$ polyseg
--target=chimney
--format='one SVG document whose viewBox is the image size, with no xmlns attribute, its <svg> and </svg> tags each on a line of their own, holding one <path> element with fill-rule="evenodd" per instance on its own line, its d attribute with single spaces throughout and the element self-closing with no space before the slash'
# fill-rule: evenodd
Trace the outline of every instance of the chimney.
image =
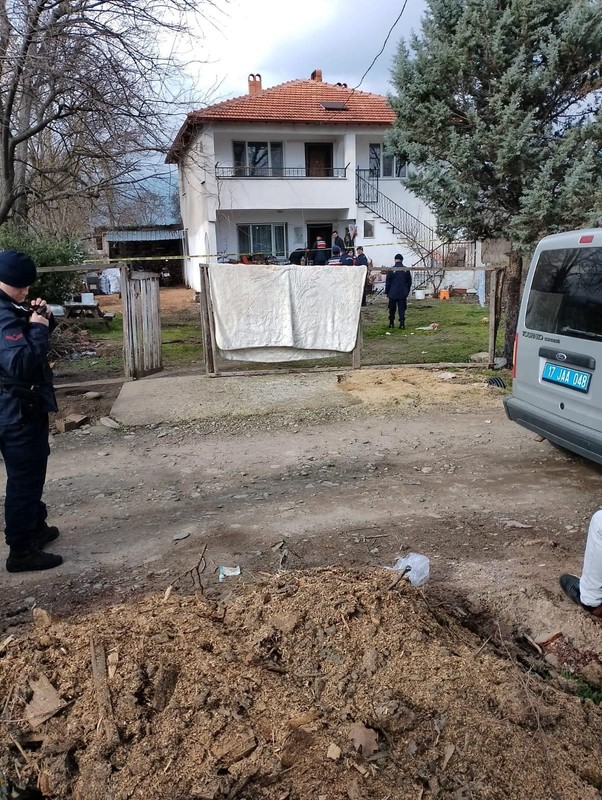
<svg viewBox="0 0 602 800">
<path fill-rule="evenodd" d="M 262 91 L 262 81 L 261 76 L 258 72 L 257 74 L 249 74 L 248 81 L 248 85 L 249 95 L 254 95 Z"/>
<path fill-rule="evenodd" d="M 321 69 L 317 69 L 312 72 L 312 73 L 310 77 L 311 80 L 313 80 L 317 82 L 322 82 L 322 71 Z"/>
</svg>

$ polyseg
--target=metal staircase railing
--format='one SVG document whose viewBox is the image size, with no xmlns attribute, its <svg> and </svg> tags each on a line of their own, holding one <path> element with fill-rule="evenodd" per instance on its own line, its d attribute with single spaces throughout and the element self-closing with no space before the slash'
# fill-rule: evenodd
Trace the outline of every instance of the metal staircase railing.
<svg viewBox="0 0 602 800">
<path fill-rule="evenodd" d="M 419 257 L 419 261 L 412 265 L 412 272 L 416 271 L 422 285 L 431 284 L 438 287 L 444 278 L 446 268 L 462 268 L 470 270 L 476 268 L 476 246 L 474 241 L 440 241 L 434 230 L 393 201 L 379 190 L 379 178 L 370 170 L 361 170 L 357 168 L 356 173 L 356 201 L 371 211 L 392 228 L 393 233 L 406 243 Z"/>
<path fill-rule="evenodd" d="M 357 168 L 356 173 L 356 201 L 367 208 L 380 218 L 392 228 L 393 233 L 403 239 L 420 258 L 427 260 L 437 247 L 437 237 L 435 231 L 384 194 L 379 189 L 378 177 L 370 170 L 361 170 Z"/>
</svg>

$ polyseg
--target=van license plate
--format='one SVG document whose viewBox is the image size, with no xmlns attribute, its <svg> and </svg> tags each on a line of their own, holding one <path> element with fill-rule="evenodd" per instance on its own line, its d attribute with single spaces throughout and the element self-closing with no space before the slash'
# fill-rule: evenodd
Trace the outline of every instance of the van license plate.
<svg viewBox="0 0 602 800">
<path fill-rule="evenodd" d="M 544 368 L 542 376 L 542 380 L 556 384 L 562 385 L 575 390 L 585 393 L 589 392 L 591 377 L 591 373 L 579 371 L 558 365 L 550 362 L 546 362 Z"/>
</svg>

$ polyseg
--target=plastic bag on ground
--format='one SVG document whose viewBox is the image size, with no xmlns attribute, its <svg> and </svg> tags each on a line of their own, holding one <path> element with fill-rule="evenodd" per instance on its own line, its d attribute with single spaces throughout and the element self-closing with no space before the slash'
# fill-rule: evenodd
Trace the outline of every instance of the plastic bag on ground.
<svg viewBox="0 0 602 800">
<path fill-rule="evenodd" d="M 407 575 L 411 583 L 416 587 L 423 585 L 429 579 L 430 562 L 428 557 L 424 555 L 415 553 L 410 553 L 406 556 L 398 558 L 393 567 L 388 567 L 385 569 L 400 571 L 408 567 Z"/>
</svg>

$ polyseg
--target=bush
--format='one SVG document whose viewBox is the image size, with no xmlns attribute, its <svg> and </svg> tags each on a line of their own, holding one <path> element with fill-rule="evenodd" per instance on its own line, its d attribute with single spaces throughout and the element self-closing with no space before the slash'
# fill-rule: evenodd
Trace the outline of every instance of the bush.
<svg viewBox="0 0 602 800">
<path fill-rule="evenodd" d="M 35 236 L 28 232 L 15 229 L 5 225 L 0 228 L 0 249 L 14 249 L 27 254 L 33 259 L 37 268 L 53 266 L 62 266 L 74 264 L 80 264 L 83 260 L 84 252 L 79 242 L 67 240 L 59 241 L 49 237 Z M 37 281 L 30 287 L 29 298 L 40 296 L 50 303 L 62 303 L 76 290 L 80 282 L 80 275 L 76 272 L 39 273 Z"/>
</svg>

